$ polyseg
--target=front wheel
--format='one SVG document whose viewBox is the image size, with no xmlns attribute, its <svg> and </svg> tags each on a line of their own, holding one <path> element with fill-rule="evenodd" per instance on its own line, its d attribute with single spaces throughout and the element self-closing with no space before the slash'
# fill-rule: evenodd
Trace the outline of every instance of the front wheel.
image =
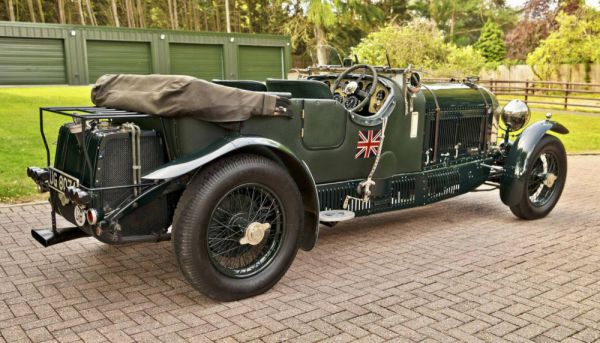
<svg viewBox="0 0 600 343">
<path fill-rule="evenodd" d="M 560 140 L 550 134 L 543 137 L 534 151 L 525 173 L 525 180 L 519 203 L 510 207 L 511 211 L 518 217 L 524 219 L 538 219 L 546 216 L 554 207 L 558 201 L 565 185 L 567 170 L 567 160 L 565 150 Z"/>
<path fill-rule="evenodd" d="M 271 288 L 285 273 L 291 264 L 298 250 L 297 242 L 303 222 L 303 210 L 301 196 L 294 181 L 284 168 L 269 159 L 254 155 L 235 155 L 223 159 L 206 168 L 192 180 L 179 201 L 173 223 L 173 243 L 179 266 L 185 277 L 196 289 L 217 300 L 230 301 L 245 298 L 262 293 Z"/>
</svg>

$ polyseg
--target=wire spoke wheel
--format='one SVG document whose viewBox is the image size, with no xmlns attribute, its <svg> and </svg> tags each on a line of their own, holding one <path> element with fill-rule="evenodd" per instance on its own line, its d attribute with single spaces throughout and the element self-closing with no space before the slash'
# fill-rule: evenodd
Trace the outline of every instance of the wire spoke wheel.
<svg viewBox="0 0 600 343">
<path fill-rule="evenodd" d="M 544 206 L 551 199 L 556 187 L 555 181 L 560 175 L 559 165 L 557 156 L 553 152 L 547 151 L 539 155 L 539 156 L 534 163 L 527 184 L 527 194 L 532 205 L 538 207 Z"/>
<path fill-rule="evenodd" d="M 514 193 L 519 195 L 519 202 L 508 205 L 512 212 L 518 217 L 522 219 L 530 220 L 542 218 L 548 215 L 556 205 L 562 193 L 566 181 L 567 169 L 567 159 L 564 147 L 560 140 L 554 136 L 550 135 L 545 135 L 536 145 L 533 151 L 531 151 L 526 170 L 522 175 L 522 180 L 512 185 Z"/>
<path fill-rule="evenodd" d="M 209 257 L 214 266 L 222 273 L 230 277 L 241 278 L 252 276 L 265 268 L 273 259 L 279 250 L 285 234 L 286 223 L 284 209 L 280 200 L 272 191 L 263 185 L 255 184 L 244 184 L 233 189 L 224 195 L 215 207 L 210 218 L 207 233 L 207 240 Z M 258 224 L 265 228 L 260 232 L 252 231 Z M 254 234 L 255 240 L 248 242 L 243 239 Z"/>
<path fill-rule="evenodd" d="M 250 154 L 232 154 L 208 165 L 194 177 L 181 196 L 174 216 L 173 227 L 173 244 L 178 263 L 184 277 L 197 289 L 212 298 L 223 301 L 238 300 L 266 292 L 281 279 L 292 263 L 298 250 L 300 234 L 304 226 L 304 208 L 301 194 L 294 180 L 287 170 L 277 162 L 262 156 Z"/>
</svg>

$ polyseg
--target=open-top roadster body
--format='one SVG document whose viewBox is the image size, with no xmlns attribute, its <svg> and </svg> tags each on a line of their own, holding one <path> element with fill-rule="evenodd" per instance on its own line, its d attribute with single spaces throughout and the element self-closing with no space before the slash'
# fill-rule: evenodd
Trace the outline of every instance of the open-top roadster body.
<svg viewBox="0 0 600 343">
<path fill-rule="evenodd" d="M 28 172 L 42 191 L 50 191 L 53 228 L 32 230 L 33 237 L 46 246 L 83 236 L 92 236 L 105 243 L 151 242 L 172 239 L 181 270 L 193 287 L 216 299 L 231 300 L 251 296 L 268 290 L 282 277 L 294 259 L 297 249 L 311 250 L 316 244 L 320 224 L 330 225 L 359 216 L 425 205 L 472 191 L 484 184 L 500 189 L 501 200 L 521 219 L 534 219 L 546 216 L 558 201 L 566 178 L 566 156 L 562 143 L 548 132 L 569 133 L 563 126 L 549 119 L 530 125 L 511 142 L 507 134 L 524 126 L 529 118 L 529 110 L 524 103 L 512 102 L 501 110 L 493 94 L 471 81 L 422 85 L 418 74 L 410 70 L 356 65 L 342 71 L 322 70 L 301 80 L 233 81 L 213 81 L 214 87 L 202 82 L 191 96 L 195 100 L 212 99 L 206 110 L 187 117 L 196 108 L 178 107 L 167 99 L 190 99 L 190 94 L 169 83 L 169 78 L 136 77 L 122 89 L 100 85 L 94 91 L 121 97 L 94 107 L 40 109 L 40 122 L 49 164 L 43 168 L 29 167 Z M 53 164 L 43 128 L 43 117 L 49 114 L 65 115 L 75 119 L 60 128 Z M 71 228 L 56 229 L 56 213 L 75 225 Z M 155 85 L 140 93 L 134 84 L 140 80 Z M 249 109 L 248 102 L 256 102 L 261 95 L 263 110 Z M 498 127 L 504 125 L 505 139 L 498 144 Z M 219 119 L 219 111 L 235 115 Z M 154 107 L 156 113 L 143 113 Z"/>
</svg>

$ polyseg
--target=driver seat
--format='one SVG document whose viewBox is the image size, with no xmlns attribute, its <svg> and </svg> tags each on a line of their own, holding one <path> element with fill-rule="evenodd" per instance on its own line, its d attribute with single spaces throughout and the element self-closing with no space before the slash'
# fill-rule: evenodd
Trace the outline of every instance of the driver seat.
<svg viewBox="0 0 600 343">
<path fill-rule="evenodd" d="M 293 98 L 316 99 L 333 99 L 333 96 L 328 86 L 322 82 L 314 80 L 296 80 L 274 79 L 266 79 L 266 87 L 269 92 L 287 92 L 291 93 Z"/>
</svg>

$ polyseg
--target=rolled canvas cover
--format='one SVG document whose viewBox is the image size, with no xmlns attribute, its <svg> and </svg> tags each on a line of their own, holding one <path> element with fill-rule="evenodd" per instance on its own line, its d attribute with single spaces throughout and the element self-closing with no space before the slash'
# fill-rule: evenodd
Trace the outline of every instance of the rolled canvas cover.
<svg viewBox="0 0 600 343">
<path fill-rule="evenodd" d="M 277 96 L 265 93 L 250 91 L 219 85 L 189 76 L 173 75 L 129 75 L 125 74 L 113 75 L 109 74 L 99 78 L 92 90 L 92 101 L 97 106 L 121 109 L 167 117 L 189 117 L 212 122 L 231 122 L 247 120 L 252 116 L 261 115 L 275 115 Z"/>
</svg>

